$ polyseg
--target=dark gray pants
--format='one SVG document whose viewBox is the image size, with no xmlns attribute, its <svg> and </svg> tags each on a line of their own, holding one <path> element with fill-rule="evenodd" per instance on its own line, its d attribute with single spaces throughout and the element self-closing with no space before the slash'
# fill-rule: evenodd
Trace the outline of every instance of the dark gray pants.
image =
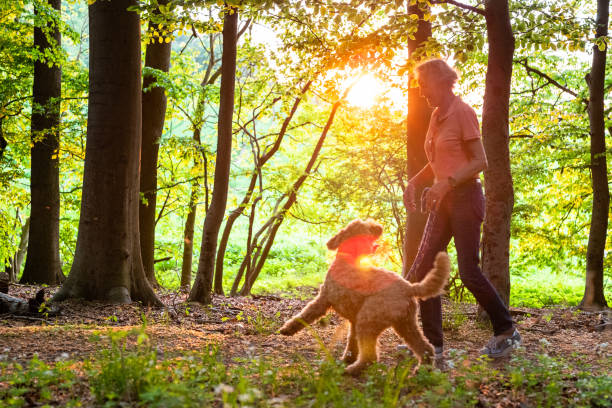
<svg viewBox="0 0 612 408">
<path fill-rule="evenodd" d="M 462 281 L 490 317 L 496 336 L 511 328 L 513 323 L 508 309 L 504 304 L 493 286 L 483 274 L 479 265 L 480 229 L 484 216 L 485 201 L 480 180 L 474 180 L 456 187 L 445 196 L 437 211 L 430 213 L 415 260 L 408 274 L 408 280 L 415 282 L 421 281 L 433 266 L 433 262 L 437 253 L 446 250 L 451 238 L 454 238 L 458 261 L 459 274 Z M 439 296 L 420 302 L 420 311 L 424 333 L 433 346 L 440 348 L 443 344 L 442 317 L 441 300 Z"/>
</svg>

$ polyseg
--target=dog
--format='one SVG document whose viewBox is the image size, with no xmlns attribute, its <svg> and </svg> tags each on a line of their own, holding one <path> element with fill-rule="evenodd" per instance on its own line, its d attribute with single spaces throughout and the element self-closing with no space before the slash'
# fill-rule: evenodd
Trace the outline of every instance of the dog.
<svg viewBox="0 0 612 408">
<path fill-rule="evenodd" d="M 357 375 L 371 363 L 378 360 L 377 338 L 386 328 L 392 327 L 413 352 L 420 364 L 431 359 L 435 350 L 425 337 L 417 321 L 418 299 L 425 299 L 439 295 L 442 291 L 448 279 L 450 268 L 448 256 L 445 252 L 438 253 L 433 268 L 420 283 L 410 283 L 395 273 L 379 268 L 360 265 L 363 257 L 373 253 L 378 246 L 375 242 L 383 232 L 382 225 L 371 219 L 366 220 L 355 219 L 326 243 L 330 250 L 337 250 L 336 256 L 328 271 L 317 297 L 307 304 L 301 312 L 286 322 L 279 331 L 283 335 L 292 335 L 326 314 L 331 307 L 341 316 L 351 322 L 345 350 L 341 359 L 348 364 L 345 370 L 346 374 Z"/>
</svg>

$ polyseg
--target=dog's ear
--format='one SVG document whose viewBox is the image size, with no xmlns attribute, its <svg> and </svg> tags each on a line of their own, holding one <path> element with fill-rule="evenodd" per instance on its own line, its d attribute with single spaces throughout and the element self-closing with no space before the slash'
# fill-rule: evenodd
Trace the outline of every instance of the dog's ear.
<svg viewBox="0 0 612 408">
<path fill-rule="evenodd" d="M 344 241 L 354 236 L 361 235 L 370 235 L 378 237 L 382 234 L 383 229 L 381 225 L 375 221 L 371 219 L 364 221 L 360 219 L 355 219 L 348 224 L 345 228 L 341 230 L 327 242 L 328 249 L 333 250 L 337 249 Z"/>
<path fill-rule="evenodd" d="M 370 235 L 372 235 L 378 237 L 382 234 L 383 230 L 383 226 L 371 218 L 366 220 L 366 224 L 367 223 L 369 227 Z"/>
<path fill-rule="evenodd" d="M 326 244 L 329 250 L 336 250 L 340 245 L 347 237 L 347 233 L 350 231 L 351 227 L 354 223 L 358 221 L 360 222 L 362 220 L 353 220 L 346 227 L 342 229 L 334 236 L 329 240 L 328 240 L 327 244 Z"/>
</svg>

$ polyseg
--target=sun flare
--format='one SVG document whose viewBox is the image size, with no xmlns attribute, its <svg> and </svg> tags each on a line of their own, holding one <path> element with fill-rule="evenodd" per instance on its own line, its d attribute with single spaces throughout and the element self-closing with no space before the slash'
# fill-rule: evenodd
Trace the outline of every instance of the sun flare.
<svg viewBox="0 0 612 408">
<path fill-rule="evenodd" d="M 357 258 L 356 262 L 356 266 L 362 271 L 367 270 L 373 267 L 374 267 L 375 263 L 373 258 L 372 255 L 368 254 L 369 255 L 362 255 Z"/>
<path fill-rule="evenodd" d="M 350 91 L 347 96 L 347 100 L 351 105 L 365 109 L 371 108 L 376 103 L 378 98 L 384 93 L 385 87 L 382 81 L 371 74 L 366 74 L 359 78 Z"/>
</svg>

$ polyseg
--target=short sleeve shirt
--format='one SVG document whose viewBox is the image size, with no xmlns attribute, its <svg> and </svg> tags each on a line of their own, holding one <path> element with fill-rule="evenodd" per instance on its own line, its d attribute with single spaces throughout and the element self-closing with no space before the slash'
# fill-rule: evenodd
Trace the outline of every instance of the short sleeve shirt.
<svg viewBox="0 0 612 408">
<path fill-rule="evenodd" d="M 438 107 L 432 114 L 425 141 L 425 151 L 432 168 L 436 181 L 443 180 L 455 174 L 456 170 L 468 164 L 469 158 L 464 142 L 481 138 L 480 128 L 476 114 L 473 108 L 464 102 L 457 95 L 445 114 L 441 115 Z"/>
</svg>

